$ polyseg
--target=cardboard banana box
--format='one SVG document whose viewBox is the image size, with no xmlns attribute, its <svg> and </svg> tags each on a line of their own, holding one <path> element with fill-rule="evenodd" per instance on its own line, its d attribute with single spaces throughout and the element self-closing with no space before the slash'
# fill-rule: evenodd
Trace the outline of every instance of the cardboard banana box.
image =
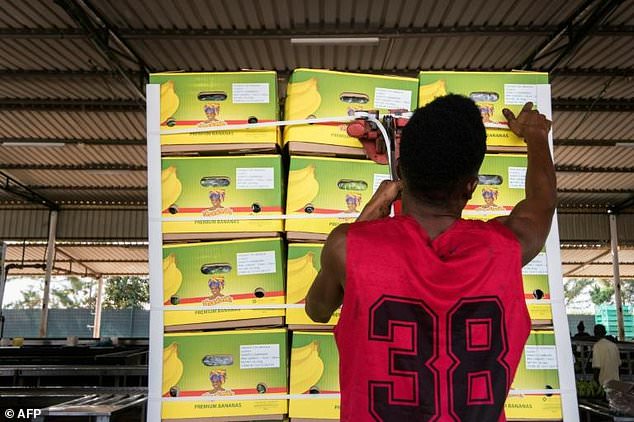
<svg viewBox="0 0 634 422">
<path fill-rule="evenodd" d="M 287 399 L 275 399 L 276 395 L 288 394 L 287 361 L 287 333 L 285 329 L 272 329 L 270 330 L 245 330 L 165 334 L 164 339 L 162 385 L 162 420 L 173 420 L 195 418 L 232 417 L 252 417 L 264 420 L 263 416 L 275 416 L 287 413 Z M 263 399 L 253 400 L 253 395 L 259 395 Z M 247 396 L 244 401 L 238 398 L 243 395 Z"/>
<path fill-rule="evenodd" d="M 506 417 L 508 421 L 557 421 L 563 419 L 561 396 L 558 394 L 549 395 L 532 394 L 516 396 L 514 395 L 509 395 L 506 400 L 504 408 Z"/>
<path fill-rule="evenodd" d="M 412 110 L 416 108 L 417 101 L 418 81 L 413 78 L 339 72 L 326 70 L 304 69 L 296 69 L 291 75 L 287 88 L 284 115 L 284 120 L 294 120 L 311 118 L 342 117 L 353 115 L 356 110 L 378 110 L 382 115 L 390 110 Z M 361 144 L 357 139 L 347 135 L 345 123 L 319 123 L 311 125 L 287 126 L 284 130 L 284 145 L 289 144 L 290 153 L 302 152 L 323 153 L 329 152 L 359 155 L 364 155 Z"/>
<path fill-rule="evenodd" d="M 527 164 L 526 155 L 500 154 L 486 154 L 482 165 L 479 171 L 479 182 L 471 200 L 466 205 L 462 214 L 463 218 L 487 220 L 497 217 L 510 214 L 516 204 L 525 198 L 525 179 Z"/>
<path fill-rule="evenodd" d="M 301 420 L 320 419 L 339 420 L 340 398 L 330 398 L 322 399 L 317 396 L 321 394 L 336 394 L 340 393 L 339 382 L 339 362 L 338 353 L 333 333 L 320 333 L 295 331 L 292 337 L 289 390 L 291 395 L 303 395 L 307 398 L 291 398 L 289 402 L 289 417 L 295 421 Z"/>
<path fill-rule="evenodd" d="M 323 244 L 303 243 L 290 243 L 288 247 L 287 278 L 286 303 L 292 305 L 305 305 L 305 297 L 316 276 L 320 269 L 320 258 Z M 290 329 L 330 329 L 337 324 L 340 314 L 340 310 L 335 311 L 331 319 L 326 323 L 317 323 L 311 320 L 306 313 L 304 307 L 299 308 L 288 308 L 286 311 L 286 323 Z"/>
<path fill-rule="evenodd" d="M 282 188 L 281 157 L 277 155 L 252 155 L 229 157 L 175 157 L 162 159 L 162 217 L 173 221 L 163 221 L 164 240 L 183 238 L 235 238 L 237 233 L 275 233 L 283 230 L 282 219 L 249 220 L 240 220 L 241 217 L 257 216 L 268 216 L 274 218 L 282 214 Z M 198 219 L 205 218 L 209 220 L 176 221 L 180 218 Z M 164 234 L 181 234 L 180 236 Z"/>
<path fill-rule="evenodd" d="M 548 278 L 547 258 L 545 252 L 542 251 L 529 263 L 522 268 L 522 273 L 525 297 L 532 324 L 536 326 L 552 325 L 552 310 L 550 300 L 551 299 Z"/>
<path fill-rule="evenodd" d="M 249 309 L 239 310 L 213 309 L 218 307 L 238 305 L 267 305 L 284 303 L 283 250 L 282 240 L 278 238 L 167 245 L 163 246 L 163 271 L 164 305 L 170 308 L 164 312 L 164 322 L 166 331 L 202 329 L 240 326 L 279 325 L 283 323 L 284 309 Z M 183 306 L 209 306 L 209 310 L 177 310 Z"/>
<path fill-rule="evenodd" d="M 536 105 L 541 105 L 544 101 L 550 105 L 550 98 L 540 98 L 539 85 L 548 84 L 548 74 L 535 72 L 442 72 L 422 71 L 419 75 L 419 90 L 418 107 L 422 107 L 438 97 L 451 93 L 464 95 L 474 100 L 479 108 L 487 131 L 487 146 L 492 147 L 513 147 L 526 148 L 523 140 L 512 133 L 502 112 L 504 108 L 510 109 L 517 115 L 526 102 L 531 101 Z M 542 108 L 542 112 L 547 111 Z"/>
<path fill-rule="evenodd" d="M 554 331 L 540 331 L 532 330 L 528 339 L 514 379 L 511 388 L 517 390 L 532 390 L 559 389 L 560 385 L 559 382 L 557 352 Z"/>
<path fill-rule="evenodd" d="M 285 226 L 288 238 L 292 240 L 325 240 L 329 232 L 340 224 L 352 222 L 367 203 L 382 181 L 389 178 L 389 170 L 387 165 L 380 165 L 368 160 L 291 156 L 286 201 L 286 214 L 294 216 L 304 215 L 308 218 L 288 219 Z M 309 219 L 311 215 L 337 214 L 340 213 L 350 213 L 351 218 L 317 218 Z"/>
<path fill-rule="evenodd" d="M 150 84 L 160 84 L 160 130 L 168 132 L 177 130 L 222 127 L 223 130 L 208 132 L 165 134 L 161 135 L 162 152 L 205 151 L 229 151 L 238 149 L 263 150 L 275 150 L 279 137 L 279 128 L 273 127 L 235 130 L 231 127 L 240 124 L 278 121 L 277 80 L 276 73 L 272 71 L 249 71 L 244 72 L 210 73 L 162 73 L 150 75 Z"/>
</svg>

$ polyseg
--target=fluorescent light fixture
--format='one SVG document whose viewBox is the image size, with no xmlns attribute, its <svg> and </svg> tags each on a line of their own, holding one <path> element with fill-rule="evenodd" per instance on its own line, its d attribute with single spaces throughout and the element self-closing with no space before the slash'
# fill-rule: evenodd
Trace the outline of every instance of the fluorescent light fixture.
<svg viewBox="0 0 634 422">
<path fill-rule="evenodd" d="M 291 38 L 290 41 L 292 45 L 378 45 L 379 41 L 379 37 L 302 37 L 300 38 Z"/>
<path fill-rule="evenodd" d="M 40 148 L 57 147 L 61 147 L 65 146 L 65 143 L 59 142 L 17 142 L 2 142 L 2 146 L 9 147 L 36 147 Z"/>
<path fill-rule="evenodd" d="M 95 175 L 123 175 L 128 174 L 132 171 L 134 171 L 135 170 L 121 169 L 87 169 L 86 172 Z"/>
<path fill-rule="evenodd" d="M 626 142 L 618 142 L 614 145 L 617 147 L 625 147 L 634 148 L 634 141 L 632 142 L 624 141 Z"/>
</svg>

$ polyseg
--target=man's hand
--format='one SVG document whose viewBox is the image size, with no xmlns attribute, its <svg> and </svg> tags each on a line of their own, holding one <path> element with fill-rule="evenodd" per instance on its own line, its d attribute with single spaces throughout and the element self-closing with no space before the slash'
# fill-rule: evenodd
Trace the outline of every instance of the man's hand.
<svg viewBox="0 0 634 422">
<path fill-rule="evenodd" d="M 384 180 L 381 184 L 368 203 L 364 208 L 356 221 L 368 221 L 383 218 L 389 216 L 392 203 L 399 198 L 402 188 L 402 181 L 394 181 Z"/>
<path fill-rule="evenodd" d="M 551 126 L 551 122 L 544 115 L 533 109 L 533 102 L 527 102 L 523 107 L 517 118 L 511 110 L 505 108 L 502 111 L 508 122 L 509 127 L 513 133 L 529 142 L 533 140 L 547 140 L 547 136 Z"/>
</svg>

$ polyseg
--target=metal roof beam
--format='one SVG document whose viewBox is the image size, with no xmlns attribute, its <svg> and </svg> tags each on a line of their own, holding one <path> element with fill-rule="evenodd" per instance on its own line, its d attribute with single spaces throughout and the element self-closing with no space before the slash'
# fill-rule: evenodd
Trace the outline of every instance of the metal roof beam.
<svg viewBox="0 0 634 422">
<path fill-rule="evenodd" d="M 145 101 L 139 100 L 129 100 L 125 99 L 115 100 L 83 99 L 38 99 L 16 98 L 0 98 L 0 109 L 14 109 L 45 110 L 55 108 L 55 110 L 104 111 L 119 111 L 123 112 L 130 111 L 144 111 L 145 107 Z"/>
<path fill-rule="evenodd" d="M 52 210 L 58 210 L 59 206 L 55 203 L 47 198 L 34 191 L 29 187 L 23 184 L 5 173 L 0 171 L 0 179 L 2 182 L 0 188 L 32 203 L 39 204 L 44 206 Z"/>
<path fill-rule="evenodd" d="M 559 189 L 558 187 L 557 192 L 560 193 L 587 194 L 632 194 L 632 190 L 622 189 Z"/>
<path fill-rule="evenodd" d="M 144 87 L 145 82 L 149 73 L 149 68 L 139 56 L 131 49 L 129 45 L 120 38 L 113 28 L 104 17 L 99 15 L 96 10 L 82 0 L 54 0 L 79 26 L 85 30 L 93 44 L 102 55 L 119 73 L 139 98 L 145 100 Z M 130 66 L 122 60 L 132 61 L 145 72 L 144 78 L 136 82 L 126 73 Z M 117 45 L 118 49 L 112 48 Z"/>
<path fill-rule="evenodd" d="M 18 108 L 27 109 L 49 109 L 54 108 L 57 110 L 61 109 L 91 111 L 142 111 L 145 107 L 145 102 L 140 100 L 117 99 L 113 100 L 83 99 L 46 99 L 2 98 L 0 101 L 0 109 L 14 109 Z M 552 104 L 553 110 L 562 111 L 634 111 L 634 99 L 594 99 L 554 98 Z"/>
<path fill-rule="evenodd" d="M 533 51 L 523 63 L 522 69 L 533 69 L 535 62 L 551 57 L 554 57 L 545 68 L 550 71 L 554 70 L 565 59 L 571 56 L 577 48 L 585 42 L 591 33 L 596 33 L 600 24 L 623 3 L 623 0 L 586 0 L 576 9 L 570 14 L 569 18 L 559 25 L 557 30 L 553 31 L 552 35 Z"/>
<path fill-rule="evenodd" d="M 108 29 L 116 33 L 119 38 L 127 40 L 144 39 L 182 39 L 186 38 L 207 39 L 277 39 L 284 40 L 297 37 L 328 37 L 349 36 L 391 38 L 412 38 L 426 36 L 445 36 L 459 34 L 468 34 L 474 36 L 509 35 L 536 36 L 547 36 L 561 30 L 561 26 L 549 25 L 536 26 L 526 25 L 473 25 L 399 28 L 370 28 L 354 26 L 340 27 L 325 25 L 310 27 L 287 29 L 233 29 L 185 28 L 152 28 L 146 29 L 120 28 L 109 25 Z M 46 39 L 85 39 L 93 34 L 91 28 L 85 28 L 80 28 L 6 28 L 0 29 L 0 37 L 7 39 L 29 38 Z M 632 35 L 634 25 L 601 25 L 596 28 L 592 35 L 605 36 Z M 100 21 L 105 19 L 100 15 Z M 96 14 L 93 8 L 92 13 Z"/>
<path fill-rule="evenodd" d="M 102 146 L 146 146 L 146 139 L 109 139 L 105 138 L 101 139 L 77 139 L 55 138 L 6 138 L 0 136 L 0 145 L 5 142 L 15 144 L 23 143 L 27 144 L 31 144 L 35 143 L 39 144 L 50 143 L 56 144 L 63 143 L 67 145 L 79 145 Z"/>
<path fill-rule="evenodd" d="M 634 173 L 634 167 L 592 167 L 564 165 L 556 165 L 556 172 L 565 172 L 588 173 Z"/>
<path fill-rule="evenodd" d="M 632 141 L 625 140 L 611 139 L 554 139 L 553 142 L 554 146 L 567 146 L 590 147 L 614 147 L 619 145 L 632 143 Z"/>
<path fill-rule="evenodd" d="M 6 164 L 0 163 L 0 169 L 13 170 L 49 170 L 72 171 L 93 171 L 96 175 L 100 172 L 136 171 L 147 171 L 147 166 L 143 165 L 127 164 L 110 164 L 106 165 L 102 164 L 81 164 L 77 165 L 67 164 L 22 164 L 8 163 Z"/>
</svg>

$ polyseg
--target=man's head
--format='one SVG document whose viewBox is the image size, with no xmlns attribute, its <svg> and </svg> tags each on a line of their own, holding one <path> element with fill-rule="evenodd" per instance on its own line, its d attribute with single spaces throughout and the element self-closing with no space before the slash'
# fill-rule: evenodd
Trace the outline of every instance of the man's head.
<svg viewBox="0 0 634 422">
<path fill-rule="evenodd" d="M 606 329 L 604 325 L 600 324 L 596 324 L 594 327 L 594 336 L 598 338 L 605 337 L 606 333 Z"/>
<path fill-rule="evenodd" d="M 473 101 L 463 96 L 455 95 L 448 95 L 438 98 L 416 111 L 403 130 L 400 147 L 399 170 L 409 192 L 416 198 L 432 204 L 441 206 L 455 200 L 468 200 L 477 182 L 477 175 L 486 151 L 486 134 L 480 111 Z"/>
<path fill-rule="evenodd" d="M 580 333 L 585 331 L 585 325 L 583 321 L 580 321 L 577 326 L 577 329 Z"/>
</svg>

